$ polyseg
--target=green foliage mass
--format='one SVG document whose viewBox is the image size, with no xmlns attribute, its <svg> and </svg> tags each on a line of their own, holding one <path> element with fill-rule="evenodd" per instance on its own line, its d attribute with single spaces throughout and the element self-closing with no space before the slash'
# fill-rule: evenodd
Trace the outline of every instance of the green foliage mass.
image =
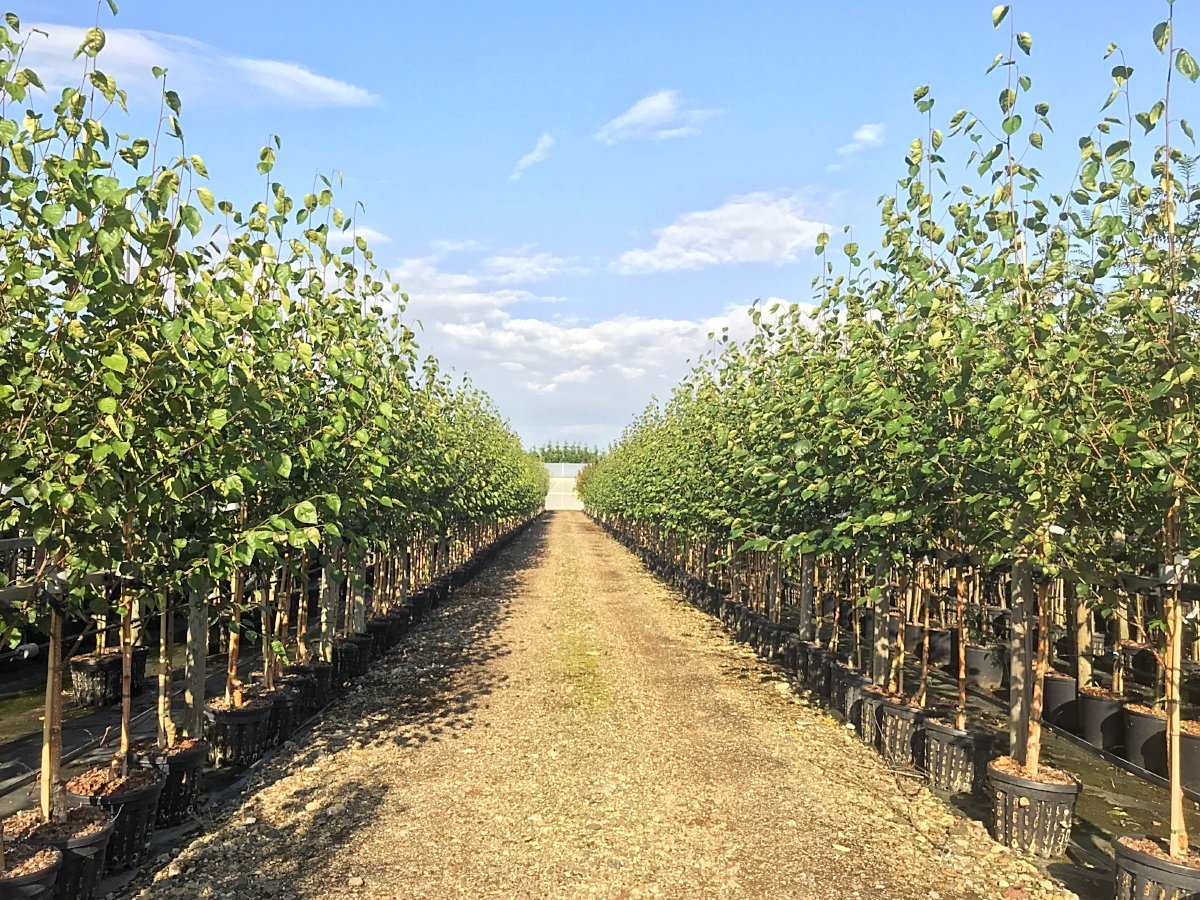
<svg viewBox="0 0 1200 900">
<path fill-rule="evenodd" d="M 322 177 L 311 192 L 297 197 L 273 177 L 279 140 L 262 149 L 257 162 L 263 198 L 242 210 L 207 186 L 205 162 L 187 147 L 181 122 L 182 103 L 161 69 L 163 114 L 158 134 L 136 138 L 113 132 L 108 121 L 125 110 L 127 96 L 102 69 L 103 31 L 92 28 L 80 49 L 81 81 L 48 98 L 36 73 L 20 65 L 24 45 L 40 37 L 9 14 L 0 30 L 0 498 L 0 533 L 32 537 L 43 550 L 44 568 L 73 584 L 78 608 L 83 572 L 116 570 L 165 591 L 193 578 L 224 579 L 234 567 L 268 565 L 290 550 L 321 549 L 353 563 L 378 542 L 524 516 L 539 508 L 546 492 L 546 474 L 479 391 L 449 382 L 432 359 L 423 359 L 401 316 L 407 299 L 389 279 L 351 219 L 335 205 L 333 181 Z M 15 640 L 32 611 L 9 608 L 0 637 Z"/>
</svg>

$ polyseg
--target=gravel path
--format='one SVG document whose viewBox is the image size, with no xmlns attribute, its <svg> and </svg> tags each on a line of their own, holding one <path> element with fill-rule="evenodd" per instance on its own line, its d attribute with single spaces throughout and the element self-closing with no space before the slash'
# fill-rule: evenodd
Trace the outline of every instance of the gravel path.
<svg viewBox="0 0 1200 900">
<path fill-rule="evenodd" d="M 990 842 L 979 826 L 952 815 L 914 779 L 894 776 L 842 726 L 794 696 L 786 682 L 648 575 L 633 556 L 577 512 L 556 512 L 527 530 L 492 567 L 419 628 L 362 687 L 338 703 L 292 755 L 270 761 L 248 786 L 245 800 L 215 812 L 212 827 L 141 887 L 140 897 L 362 897 L 727 896 L 921 898 L 1072 896 L 1045 880 L 1036 868 Z"/>
</svg>

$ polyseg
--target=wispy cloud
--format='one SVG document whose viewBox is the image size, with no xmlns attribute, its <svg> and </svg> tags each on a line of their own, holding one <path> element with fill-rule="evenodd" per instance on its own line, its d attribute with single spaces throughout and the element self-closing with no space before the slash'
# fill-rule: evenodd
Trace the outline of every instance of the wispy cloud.
<svg viewBox="0 0 1200 900">
<path fill-rule="evenodd" d="M 117 79 L 120 86 L 132 93 L 158 91 L 150 68 L 157 66 L 167 69 L 169 85 L 182 93 L 186 103 L 210 100 L 239 104 L 269 102 L 302 107 L 363 107 L 377 104 L 380 98 L 368 89 L 316 72 L 300 63 L 276 59 L 237 56 L 188 37 L 149 30 L 114 28 L 105 30 L 106 43 L 98 62 L 100 68 Z M 32 35 L 23 63 L 38 72 L 51 92 L 80 82 L 84 64 L 73 56 L 84 36 L 85 29 L 64 24 L 40 23 L 31 24 L 49 35 Z"/>
<path fill-rule="evenodd" d="M 595 134 L 597 140 L 610 145 L 630 140 L 641 139 L 663 140 L 699 134 L 703 123 L 721 114 L 722 110 L 690 106 L 682 99 L 679 90 L 662 90 L 640 99 L 624 112 L 603 125 Z"/>
<path fill-rule="evenodd" d="M 328 245 L 332 247 L 350 246 L 356 237 L 362 237 L 372 249 L 391 242 L 391 237 L 369 226 L 355 226 L 345 230 L 335 229 L 330 232 L 328 239 Z"/>
<path fill-rule="evenodd" d="M 693 269 L 726 263 L 769 262 L 780 263 L 794 261 L 802 250 L 814 247 L 819 233 L 830 230 L 828 225 L 811 217 L 804 200 L 796 194 L 764 193 L 736 197 L 713 209 L 687 213 L 657 232 L 657 241 L 652 248 L 630 250 L 622 254 L 613 266 L 618 272 L 630 274 Z"/>
<path fill-rule="evenodd" d="M 855 154 L 867 149 L 882 145 L 886 137 L 886 125 L 882 123 L 864 123 L 855 130 L 852 136 L 852 140 L 838 148 L 838 155 L 847 156 Z"/>
<path fill-rule="evenodd" d="M 510 180 L 517 181 L 531 167 L 545 161 L 549 157 L 556 142 L 554 137 L 549 132 L 540 134 L 533 148 L 518 160 L 510 176 Z"/>
</svg>

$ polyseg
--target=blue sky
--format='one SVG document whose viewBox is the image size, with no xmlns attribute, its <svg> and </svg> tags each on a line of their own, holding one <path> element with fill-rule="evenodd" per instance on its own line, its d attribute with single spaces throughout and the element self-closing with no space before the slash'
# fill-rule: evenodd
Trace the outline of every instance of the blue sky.
<svg viewBox="0 0 1200 900">
<path fill-rule="evenodd" d="M 865 248 L 877 240 L 875 200 L 894 186 L 909 141 L 925 129 L 910 103 L 915 85 L 932 84 L 936 125 L 962 106 L 993 114 L 1000 80 L 983 72 L 1005 41 L 990 23 L 991 0 L 882 2 L 438 3 L 365 2 L 120 0 L 120 15 L 100 14 L 110 42 L 99 63 L 133 92 L 130 131 L 144 132 L 156 107 L 147 77 L 150 64 L 164 64 L 183 99 L 188 148 L 206 158 L 217 193 L 243 204 L 262 193 L 254 168 L 258 148 L 274 133 L 284 141 L 278 177 L 303 194 L 317 172 L 343 172 L 342 206 L 366 205 L 356 218 L 413 303 L 424 347 L 484 387 L 527 440 L 574 439 L 605 443 L 654 395 L 665 396 L 716 326 L 745 331 L 743 307 L 757 297 L 806 301 L 815 265 L 811 244 L 822 227 L 850 225 Z M 1036 82 L 1031 97 L 1050 101 L 1055 129 L 1038 161 L 1050 184 L 1068 186 L 1077 159 L 1076 138 L 1090 131 L 1110 85 L 1104 51 L 1110 40 L 1123 45 L 1147 106 L 1164 65 L 1149 41 L 1166 3 L 1096 0 L 1014 3 L 1015 22 L 1034 36 L 1034 54 L 1022 64 Z M 97 18 L 93 0 L 40 0 L 7 6 L 52 33 L 52 40 L 32 44 L 33 67 L 68 78 L 77 29 Z M 1200 30 L 1200 8 L 1186 0 L 1177 4 L 1177 36 L 1186 47 Z"/>
</svg>

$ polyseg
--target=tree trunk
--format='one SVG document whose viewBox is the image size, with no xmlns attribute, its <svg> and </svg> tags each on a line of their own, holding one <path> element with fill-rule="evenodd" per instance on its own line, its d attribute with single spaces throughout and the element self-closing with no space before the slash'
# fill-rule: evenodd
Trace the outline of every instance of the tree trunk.
<svg viewBox="0 0 1200 900">
<path fill-rule="evenodd" d="M 1093 673 L 1092 654 L 1093 632 L 1092 613 L 1087 601 L 1086 595 L 1081 595 L 1076 584 L 1069 581 L 1065 588 L 1068 592 L 1068 600 L 1072 603 L 1075 620 L 1076 672 L 1077 683 L 1081 688 L 1091 684 Z"/>
<path fill-rule="evenodd" d="M 958 635 L 957 684 L 958 690 L 955 720 L 955 727 L 961 731 L 966 729 L 967 679 L 966 649 L 967 643 L 966 612 L 966 596 L 967 588 L 966 581 L 962 578 L 960 570 L 955 589 L 956 625 Z"/>
<path fill-rule="evenodd" d="M 920 610 L 922 614 L 923 626 L 920 675 L 917 696 L 917 704 L 924 709 L 926 703 L 929 671 L 930 629 L 930 619 L 929 600 L 926 589 L 927 581 L 927 573 L 923 573 L 919 583 L 918 591 L 921 602 Z"/>
<path fill-rule="evenodd" d="M 1031 778 L 1036 779 L 1039 772 L 1041 741 L 1041 718 L 1044 696 L 1044 679 L 1049 667 L 1049 656 L 1051 621 L 1049 611 L 1049 581 L 1043 581 L 1037 588 L 1037 611 L 1039 630 L 1035 663 L 1033 675 L 1032 698 L 1029 709 L 1024 765 L 1026 774 Z"/>
<path fill-rule="evenodd" d="M 887 683 L 889 672 L 890 643 L 888 639 L 888 623 L 890 612 L 890 599 L 888 591 L 880 586 L 886 574 L 886 566 L 881 562 L 875 567 L 875 582 L 878 596 L 875 603 L 874 622 L 874 654 L 872 664 L 872 677 L 875 684 L 882 686 Z"/>
<path fill-rule="evenodd" d="M 1010 680 L 1008 725 L 1010 753 L 1018 763 L 1025 763 L 1025 751 L 1030 725 L 1030 713 L 1029 709 L 1031 637 L 1028 626 L 1028 615 L 1036 602 L 1030 565 L 1027 560 L 1019 560 L 1013 565 L 1012 580 L 1013 600 L 1010 610 Z M 960 651 L 965 658 L 965 644 Z"/>
<path fill-rule="evenodd" d="M 122 674 L 121 683 L 122 687 L 119 754 L 119 772 L 122 777 L 128 776 L 131 748 L 132 688 L 132 665 L 133 647 L 132 604 L 127 604 L 122 612 L 121 621 L 121 638 Z"/>
<path fill-rule="evenodd" d="M 161 597 L 159 655 L 158 665 L 157 744 L 161 750 L 174 746 L 176 738 L 175 726 L 171 716 L 171 667 L 172 627 L 168 593 L 164 592 Z"/>
<path fill-rule="evenodd" d="M 62 616 L 57 607 L 52 606 L 51 611 L 43 724 L 40 790 L 40 808 L 43 819 L 47 822 L 55 821 L 62 811 L 60 792 L 60 774 L 62 750 L 62 645 L 63 623 Z M 0 871 L 4 867 L 0 858 Z"/>
<path fill-rule="evenodd" d="M 210 589 L 209 582 L 205 579 L 198 583 L 188 585 L 188 629 L 185 660 L 185 706 L 187 711 L 186 722 L 188 736 L 194 739 L 202 737 L 204 730 L 204 711 L 206 687 L 208 642 L 208 593 Z"/>
</svg>

